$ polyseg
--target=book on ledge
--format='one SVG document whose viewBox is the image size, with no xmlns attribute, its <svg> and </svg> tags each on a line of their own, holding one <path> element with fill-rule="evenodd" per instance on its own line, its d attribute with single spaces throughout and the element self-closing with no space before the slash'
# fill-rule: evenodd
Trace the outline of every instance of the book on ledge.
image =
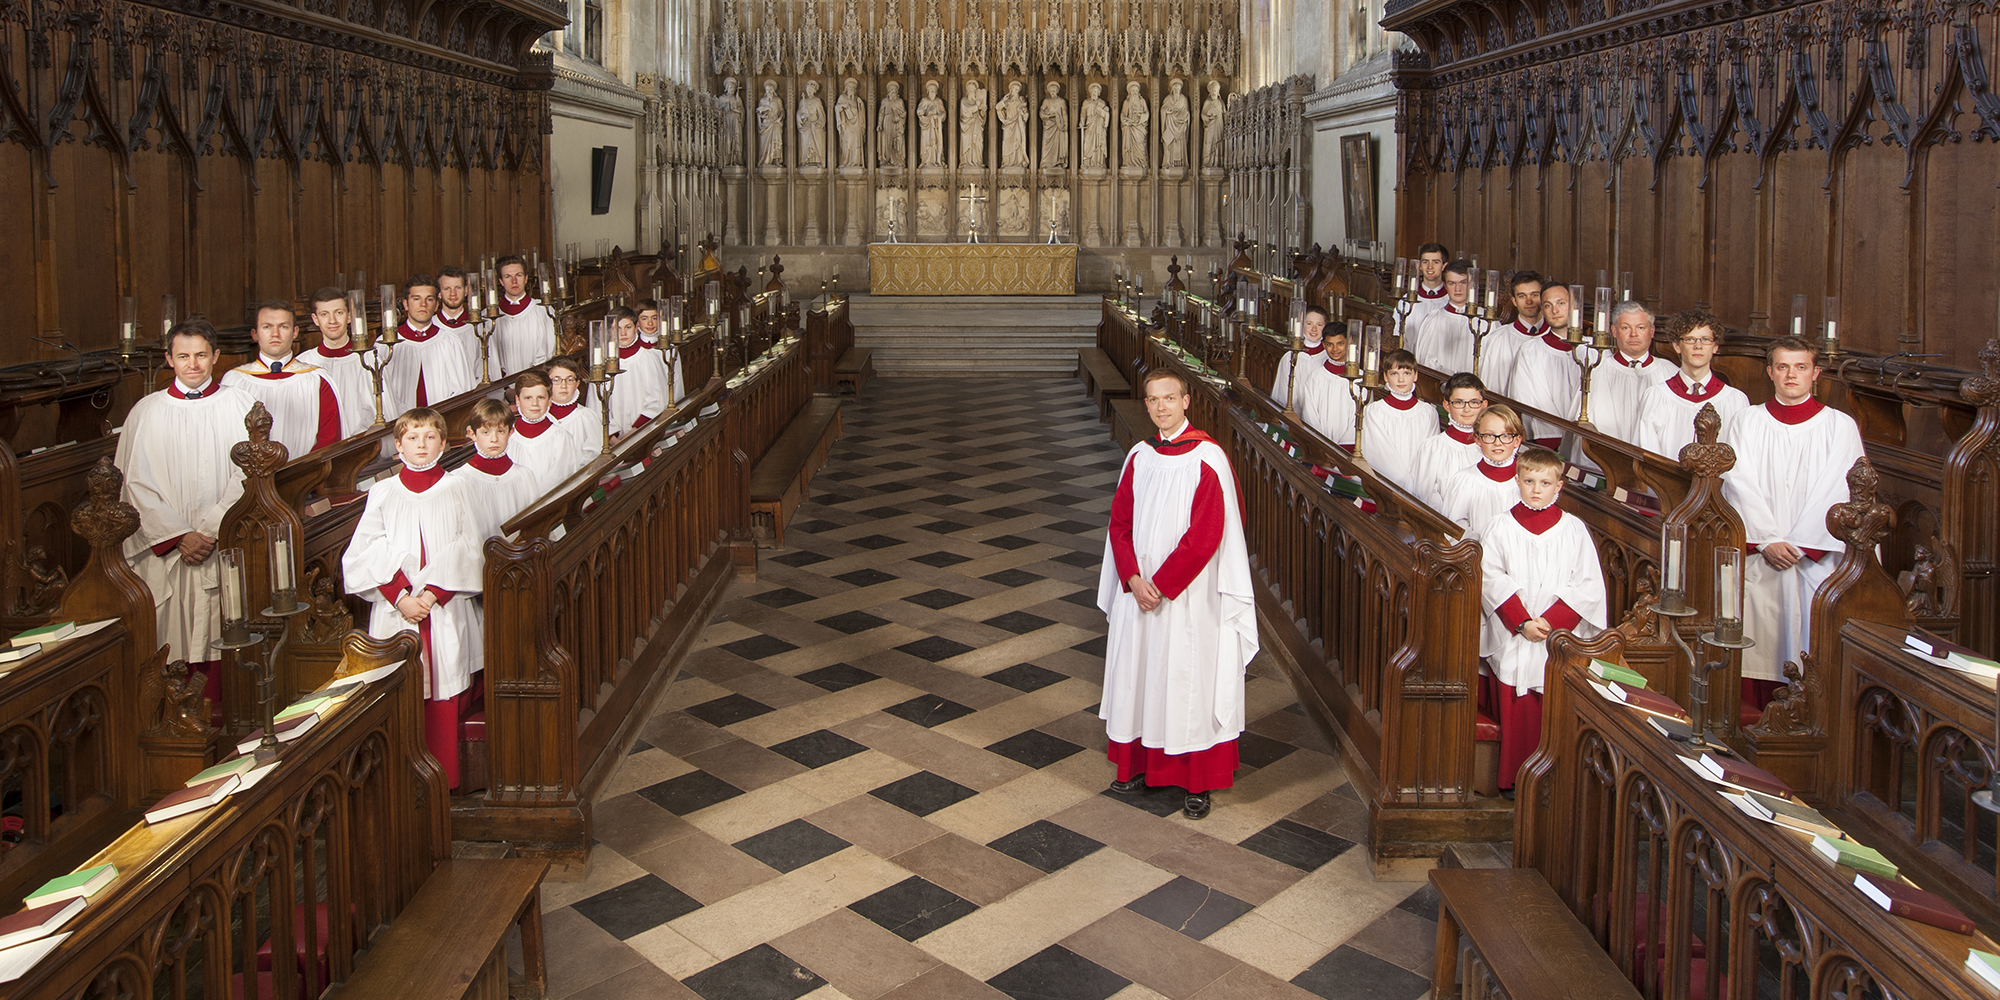
<svg viewBox="0 0 2000 1000">
<path fill-rule="evenodd" d="M 367 494 L 365 491 L 338 494 L 318 498 L 305 505 L 301 510 L 304 517 L 317 517 L 339 507 L 344 507 L 365 498 Z"/>
<path fill-rule="evenodd" d="M 1844 839 L 1844 832 L 1816 810 L 1789 799 L 1748 790 L 1742 796 L 1749 811 L 1768 822 L 1807 834 L 1821 835 L 1834 840 Z"/>
<path fill-rule="evenodd" d="M 13 637 L 8 644 L 13 647 L 22 647 L 33 644 L 45 644 L 64 640 L 73 636 L 77 631 L 77 623 L 72 621 L 54 623 L 25 631 Z"/>
<path fill-rule="evenodd" d="M 0 983 L 11 982 L 23 976 L 48 954 L 75 932 L 63 932 L 0 951 Z"/>
<path fill-rule="evenodd" d="M 9 948 L 45 937 L 53 933 L 86 906 L 86 900 L 76 897 L 62 901 L 28 909 L 0 918 L 0 948 Z"/>
<path fill-rule="evenodd" d="M 194 786 L 182 788 L 165 796 L 145 812 L 145 819 L 148 824 L 157 823 L 211 807 L 221 801 L 238 788 L 241 782 L 240 777 L 232 774 Z"/>
<path fill-rule="evenodd" d="M 119 872 L 115 865 L 109 863 L 87 868 L 49 880 L 24 899 L 24 904 L 31 908 L 74 898 L 87 899 L 117 878 Z"/>
<path fill-rule="evenodd" d="M 225 777 L 235 776 L 239 778 L 257 766 L 255 756 L 243 755 L 214 765 L 199 772 L 184 783 L 184 787 L 192 787 Z"/>
<path fill-rule="evenodd" d="M 1941 897 L 1899 880 L 1889 879 L 1858 871 L 1853 882 L 1856 888 L 1890 914 L 1968 936 L 1974 932 L 1973 922 L 1960 910 Z"/>
<path fill-rule="evenodd" d="M 1719 757 L 1712 753 L 1704 753 L 1698 762 L 1702 769 L 1712 780 L 1748 791 L 1760 792 L 1770 796 L 1789 797 L 1794 792 L 1784 781 L 1768 771 L 1746 762 Z"/>
<path fill-rule="evenodd" d="M 1966 968 L 1991 987 L 2000 988 L 2000 956 L 1972 948 L 1965 963 Z"/>
<path fill-rule="evenodd" d="M 1677 742 L 1689 742 L 1693 739 L 1694 731 L 1691 724 L 1675 719 L 1658 716 L 1648 716 L 1646 721 L 1649 726 L 1661 735 Z"/>
<path fill-rule="evenodd" d="M 1939 639 L 1907 633 L 1904 642 L 1904 650 L 1929 663 L 1976 677 L 1987 682 L 2000 681 L 2000 662 L 1980 656 L 1975 650 Z"/>
<path fill-rule="evenodd" d="M 1668 696 L 1639 687 L 1613 681 L 1604 685 L 1602 690 L 1611 700 L 1646 713 L 1685 722 L 1690 721 L 1684 709 Z"/>
<path fill-rule="evenodd" d="M 1851 840 L 1831 840 L 1823 836 L 1814 836 L 1813 848 L 1820 855 L 1833 863 L 1886 878 L 1896 878 L 1899 873 L 1898 867 L 1879 852 Z"/>
<path fill-rule="evenodd" d="M 0 666 L 15 663 L 25 659 L 39 652 L 43 648 L 40 643 L 29 642 L 24 644 L 16 643 L 0 649 Z"/>
<path fill-rule="evenodd" d="M 315 726 L 321 718 L 316 712 L 292 717 L 274 724 L 274 733 L 277 741 L 281 744 L 295 740 L 303 736 Z M 255 751 L 262 742 L 264 731 L 260 726 L 237 744 L 239 754 L 249 754 Z"/>
<path fill-rule="evenodd" d="M 332 685 L 336 686 L 349 684 L 364 685 L 386 678 L 395 672 L 404 665 L 399 661 L 365 671 L 336 678 Z"/>
<path fill-rule="evenodd" d="M 1589 668 L 1592 675 L 1602 681 L 1615 681 L 1632 687 L 1644 689 L 1649 685 L 1647 677 L 1625 666 L 1598 659 L 1592 659 Z"/>
</svg>

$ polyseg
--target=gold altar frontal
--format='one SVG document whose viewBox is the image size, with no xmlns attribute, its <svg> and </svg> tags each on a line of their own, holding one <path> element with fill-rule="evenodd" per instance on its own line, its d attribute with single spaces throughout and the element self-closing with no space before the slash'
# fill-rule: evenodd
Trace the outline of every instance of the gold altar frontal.
<svg viewBox="0 0 2000 1000">
<path fill-rule="evenodd" d="M 916 244 L 876 243 L 869 246 L 869 292 L 874 295 L 1075 295 L 1078 247 L 1074 244 Z"/>
</svg>

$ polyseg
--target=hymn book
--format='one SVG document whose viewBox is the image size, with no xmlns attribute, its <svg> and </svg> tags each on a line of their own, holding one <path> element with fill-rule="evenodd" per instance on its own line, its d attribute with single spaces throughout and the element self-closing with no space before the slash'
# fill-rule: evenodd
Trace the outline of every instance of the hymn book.
<svg viewBox="0 0 2000 1000">
<path fill-rule="evenodd" d="M 300 715 L 275 723 L 273 731 L 278 742 L 283 743 L 295 740 L 303 736 L 315 726 L 321 717 L 316 712 Z M 237 744 L 237 749 L 240 754 L 251 754 L 261 745 L 264 733 L 263 727 L 259 727 Z"/>
<path fill-rule="evenodd" d="M 1697 762 L 1711 780 L 1747 791 L 1763 793 L 1768 796 L 1790 797 L 1792 789 L 1780 778 L 1768 771 L 1745 762 L 1719 757 L 1712 753 L 1704 753 Z"/>
<path fill-rule="evenodd" d="M 51 624 L 22 632 L 11 639 L 9 645 L 13 647 L 21 647 L 37 644 L 45 644 L 71 638 L 77 631 L 77 624 L 73 621 Z"/>
<path fill-rule="evenodd" d="M 1988 985 L 1995 988 L 2000 988 L 2000 955 L 1996 955 L 1976 949 L 1971 949 L 1964 966 Z"/>
<path fill-rule="evenodd" d="M 1590 684 L 1602 696 L 1609 700 L 1654 716 L 1659 716 L 1685 722 L 1689 721 L 1685 712 L 1678 704 L 1665 695 L 1613 681 L 1607 684 L 1601 684 L 1594 681 Z"/>
<path fill-rule="evenodd" d="M 1788 799 L 1752 791 L 1730 796 L 1747 813 L 1766 822 L 1810 835 L 1820 835 L 1835 840 L 1844 839 L 1844 832 L 1816 810 Z"/>
<path fill-rule="evenodd" d="M 48 881 L 24 899 L 24 904 L 31 908 L 75 898 L 87 899 L 117 878 L 119 872 L 115 865 L 107 863 L 77 871 Z"/>
<path fill-rule="evenodd" d="M 77 897 L 25 910 L 0 918 L 0 949 L 6 949 L 45 937 L 57 930 L 72 917 L 85 908 L 86 900 Z"/>
<path fill-rule="evenodd" d="M 1898 867 L 1877 851 L 1851 840 L 1831 840 L 1824 836 L 1814 836 L 1813 847 L 1816 852 L 1833 863 L 1886 878 L 1896 878 L 1899 871 Z"/>
<path fill-rule="evenodd" d="M 1615 681 L 1632 687 L 1644 689 L 1648 686 L 1648 679 L 1641 674 L 1624 666 L 1599 659 L 1592 659 L 1589 668 L 1590 673 L 1600 681 L 1611 682 Z"/>
<path fill-rule="evenodd" d="M 1960 910 L 1941 897 L 1901 881 L 1883 878 L 1864 872 L 1857 872 L 1853 883 L 1864 895 L 1891 914 L 1968 936 L 1974 932 L 1973 922 Z"/>
<path fill-rule="evenodd" d="M 44 957 L 75 932 L 65 932 L 39 939 L 0 951 L 0 983 L 11 982 L 26 974 Z"/>
<path fill-rule="evenodd" d="M 145 821 L 150 824 L 157 823 L 208 808 L 218 803 L 239 787 L 241 780 L 237 775 L 228 775 L 202 784 L 177 790 L 165 796 L 145 813 Z"/>
</svg>

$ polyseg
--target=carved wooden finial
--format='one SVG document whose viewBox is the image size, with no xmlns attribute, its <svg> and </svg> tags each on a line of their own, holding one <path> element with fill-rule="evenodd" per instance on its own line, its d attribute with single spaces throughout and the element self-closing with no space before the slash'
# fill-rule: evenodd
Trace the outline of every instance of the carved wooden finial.
<svg viewBox="0 0 2000 1000">
<path fill-rule="evenodd" d="M 232 446 L 230 454 L 232 461 L 244 470 L 247 477 L 268 477 L 288 459 L 288 450 L 282 443 L 270 441 L 271 418 L 263 402 L 257 401 L 243 419 L 249 438 Z"/>
<path fill-rule="evenodd" d="M 1679 457 L 1680 464 L 1694 476 L 1718 476 L 1734 467 L 1735 455 L 1732 446 L 1718 442 L 1721 420 L 1713 404 L 1707 402 L 1695 417 L 1696 441 L 1683 448 Z"/>
<path fill-rule="evenodd" d="M 1984 374 L 1966 379 L 1961 386 L 1961 394 L 1964 399 L 1976 406 L 1986 406 L 2000 398 L 2000 338 L 1989 339 L 1979 355 Z"/>
<path fill-rule="evenodd" d="M 113 551 L 140 528 L 140 518 L 136 508 L 120 499 L 125 476 L 113 463 L 110 456 L 99 458 L 96 464 L 86 475 L 87 498 L 72 511 L 70 522 L 73 531 L 91 543 L 94 548 Z"/>
<path fill-rule="evenodd" d="M 1894 523 L 1894 508 L 1878 501 L 1877 495 L 1881 478 L 1868 458 L 1862 456 L 1847 473 L 1850 500 L 1830 507 L 1825 519 L 1829 532 L 1852 548 L 1871 550 L 1884 538 Z"/>
</svg>

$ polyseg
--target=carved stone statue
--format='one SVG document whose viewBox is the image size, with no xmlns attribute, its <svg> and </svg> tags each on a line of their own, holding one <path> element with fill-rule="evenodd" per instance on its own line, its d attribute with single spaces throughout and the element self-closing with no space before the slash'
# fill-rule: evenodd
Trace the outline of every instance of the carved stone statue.
<svg viewBox="0 0 2000 1000">
<path fill-rule="evenodd" d="M 724 77 L 723 90 L 717 99 L 721 117 L 720 153 L 722 166 L 743 166 L 743 108 L 742 97 L 737 90 L 737 80 L 733 77 Z"/>
<path fill-rule="evenodd" d="M 1061 83 L 1051 82 L 1046 85 L 1046 96 L 1040 105 L 1039 116 L 1042 123 L 1042 149 L 1041 160 L 1043 168 L 1067 166 L 1068 140 L 1068 111 L 1066 102 L 1061 96 Z"/>
<path fill-rule="evenodd" d="M 842 93 L 835 103 L 835 121 L 840 147 L 840 166 L 859 168 L 865 166 L 865 142 L 866 110 L 865 103 L 858 94 L 858 81 L 852 77 L 844 80 Z"/>
<path fill-rule="evenodd" d="M 1087 98 L 1082 104 L 1080 114 L 1081 150 L 1081 166 L 1085 169 L 1104 169 L 1108 163 L 1108 133 L 1110 114 L 1108 104 L 1101 98 L 1102 86 L 1094 82 L 1088 85 Z"/>
<path fill-rule="evenodd" d="M 1148 128 L 1151 117 L 1150 110 L 1143 96 L 1141 84 L 1135 81 L 1127 83 L 1125 99 L 1121 108 L 1120 119 L 1122 134 L 1121 163 L 1126 167 L 1144 168 L 1148 161 Z"/>
<path fill-rule="evenodd" d="M 1167 167 L 1187 167 L 1188 133 L 1191 117 L 1189 101 L 1183 92 L 1183 80 L 1175 79 L 1170 82 L 1170 94 L 1161 101 L 1162 166 Z"/>
<path fill-rule="evenodd" d="M 797 121 L 800 136 L 799 161 L 800 167 L 824 167 L 826 163 L 826 143 L 825 138 L 826 112 L 824 103 L 818 95 L 819 85 L 816 81 L 808 80 L 805 84 L 805 91 L 798 104 Z"/>
<path fill-rule="evenodd" d="M 960 103 L 960 168 L 984 166 L 987 94 L 977 81 L 967 81 L 963 98 Z"/>
<path fill-rule="evenodd" d="M 784 129 L 786 118 L 785 102 L 778 94 L 776 80 L 765 80 L 763 94 L 758 102 L 756 109 L 759 138 L 759 164 L 767 166 L 782 166 L 784 162 Z"/>
<path fill-rule="evenodd" d="M 996 103 L 996 114 L 1001 130 L 1001 167 L 1006 168 L 1026 168 L 1030 166 L 1028 151 L 1028 105 L 1022 94 L 1022 84 L 1018 81 L 1008 83 L 1008 93 Z"/>
<path fill-rule="evenodd" d="M 943 144 L 944 122 L 947 116 L 946 106 L 939 96 L 939 85 L 937 81 L 931 80 L 924 83 L 925 96 L 918 102 L 916 113 L 919 124 L 920 152 L 920 167 L 944 167 Z"/>
<path fill-rule="evenodd" d="M 1212 80 L 1207 83 L 1208 96 L 1201 109 L 1202 136 L 1202 166 L 1207 167 L 1222 167 L 1221 149 L 1222 127 L 1225 105 L 1221 95 L 1221 82 Z"/>
<path fill-rule="evenodd" d="M 887 167 L 900 167 L 905 165 L 905 142 L 907 119 L 907 108 L 900 94 L 900 85 L 894 81 L 889 81 L 879 107 L 877 145 L 879 165 Z"/>
</svg>

